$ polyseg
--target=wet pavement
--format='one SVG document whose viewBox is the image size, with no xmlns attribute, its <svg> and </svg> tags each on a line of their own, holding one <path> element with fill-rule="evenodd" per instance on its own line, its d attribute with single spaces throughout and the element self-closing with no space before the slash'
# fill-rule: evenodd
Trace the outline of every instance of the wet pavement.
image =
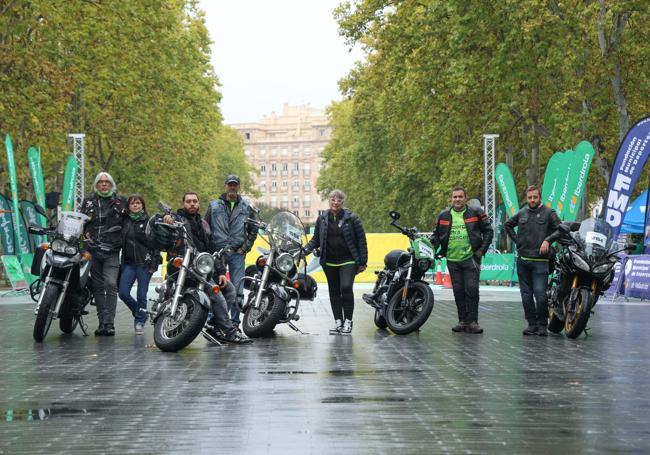
<svg viewBox="0 0 650 455">
<path fill-rule="evenodd" d="M 305 333 L 299 334 L 282 325 L 273 338 L 244 346 L 210 346 L 201 338 L 179 354 L 166 354 L 148 346 L 152 341 L 151 325 L 144 336 L 133 336 L 131 316 L 120 301 L 115 339 L 63 335 L 54 326 L 43 344 L 32 342 L 33 306 L 24 298 L 0 298 L 0 454 L 71 453 L 182 453 L 503 453 L 650 453 L 650 330 L 650 305 L 599 304 L 591 323 L 591 336 L 569 341 L 562 336 L 522 337 L 523 316 L 517 290 L 483 290 L 479 321 L 486 331 L 483 335 L 453 334 L 449 329 L 455 322 L 455 309 L 449 291 L 435 290 L 436 302 L 431 318 L 419 333 L 399 337 L 375 328 L 370 310 L 361 302 L 357 303 L 353 336 L 330 336 L 331 317 L 325 286 L 321 286 L 319 301 L 305 304 L 299 326 Z M 87 318 L 91 329 L 95 329 L 96 317 Z"/>
</svg>

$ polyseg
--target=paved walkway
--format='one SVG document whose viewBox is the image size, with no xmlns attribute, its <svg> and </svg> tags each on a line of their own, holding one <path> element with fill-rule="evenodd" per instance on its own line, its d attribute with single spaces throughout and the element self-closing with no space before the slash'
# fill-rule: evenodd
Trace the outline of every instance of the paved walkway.
<svg viewBox="0 0 650 455">
<path fill-rule="evenodd" d="M 650 305 L 601 305 L 593 318 L 591 336 L 573 341 L 560 336 L 522 337 L 523 315 L 517 292 L 483 289 L 479 320 L 486 331 L 483 335 L 452 334 L 450 328 L 455 322 L 455 310 L 449 291 L 436 290 L 436 303 L 431 318 L 419 333 L 401 337 L 374 328 L 371 311 L 361 301 L 357 304 L 353 337 L 328 336 L 331 315 L 324 288 L 316 302 L 306 304 L 299 325 L 306 334 L 296 334 L 286 327 L 279 328 L 275 337 L 245 346 L 209 346 L 201 338 L 181 353 L 166 354 L 148 346 L 152 341 L 151 327 L 140 337 L 133 336 L 131 318 L 120 301 L 116 338 L 63 336 L 54 327 L 42 345 L 32 342 L 33 306 L 24 297 L 0 307 L 0 454 L 109 453 L 161 454 L 166 453 L 368 453 L 533 453 L 650 453 L 650 351 Z M 90 317 L 88 322 L 93 330 L 97 319 Z"/>
</svg>

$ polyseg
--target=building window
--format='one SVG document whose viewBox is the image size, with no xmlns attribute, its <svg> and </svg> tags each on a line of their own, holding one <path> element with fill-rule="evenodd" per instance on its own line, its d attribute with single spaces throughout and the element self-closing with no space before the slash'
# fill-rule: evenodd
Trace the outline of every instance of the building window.
<svg viewBox="0 0 650 455">
<path fill-rule="evenodd" d="M 286 209 L 288 208 L 288 196 L 284 195 L 286 196 L 282 196 L 281 203 L 281 208 Z"/>
<path fill-rule="evenodd" d="M 319 131 L 320 137 L 325 137 L 326 133 L 326 130 L 324 129 L 320 129 Z"/>
<path fill-rule="evenodd" d="M 283 176 L 287 176 L 288 174 L 288 163 L 283 163 L 282 166 L 282 174 Z"/>
<path fill-rule="evenodd" d="M 303 166 L 303 175 L 306 176 L 310 176 L 311 174 L 310 163 L 304 163 Z"/>
<path fill-rule="evenodd" d="M 277 182 L 275 181 L 271 181 L 271 186 L 270 188 L 271 192 L 276 192 L 277 190 Z"/>
<path fill-rule="evenodd" d="M 294 156 L 300 155 L 299 154 L 299 148 L 298 146 L 294 146 L 292 150 Z"/>
<path fill-rule="evenodd" d="M 300 206 L 299 197 L 295 196 L 292 199 L 292 208 L 299 208 Z"/>
<path fill-rule="evenodd" d="M 295 180 L 292 183 L 292 190 L 295 191 L 299 191 L 299 181 Z"/>
<path fill-rule="evenodd" d="M 248 132 L 243 133 L 245 134 L 245 138 L 246 140 L 250 140 L 251 138 L 251 134 L 252 133 Z"/>
<path fill-rule="evenodd" d="M 277 149 L 274 147 L 272 147 L 271 150 L 271 155 L 277 155 Z"/>
<path fill-rule="evenodd" d="M 305 209 L 307 210 L 304 210 L 304 216 L 306 217 L 310 217 L 311 215 L 311 213 L 309 209 Z"/>
<path fill-rule="evenodd" d="M 261 164 L 259 168 L 261 177 L 266 175 L 266 166 L 265 164 Z"/>
<path fill-rule="evenodd" d="M 304 156 L 310 156 L 311 154 L 311 147 L 309 145 L 305 145 L 304 148 L 303 152 Z"/>
<path fill-rule="evenodd" d="M 284 156 L 288 155 L 288 149 L 285 147 L 284 146 L 281 150 L 281 154 Z"/>
<path fill-rule="evenodd" d="M 272 162 L 271 167 L 270 175 L 273 177 L 277 175 L 277 166 L 274 162 L 273 164 Z"/>
<path fill-rule="evenodd" d="M 284 192 L 288 191 L 288 181 L 284 180 L 282 182 L 282 191 Z"/>
<path fill-rule="evenodd" d="M 272 196 L 271 199 L 271 204 L 269 204 L 273 207 L 276 207 L 277 203 L 277 198 L 276 196 Z"/>
<path fill-rule="evenodd" d="M 293 210 L 292 213 L 296 216 L 298 217 L 299 215 L 299 211 L 297 210 Z"/>
</svg>

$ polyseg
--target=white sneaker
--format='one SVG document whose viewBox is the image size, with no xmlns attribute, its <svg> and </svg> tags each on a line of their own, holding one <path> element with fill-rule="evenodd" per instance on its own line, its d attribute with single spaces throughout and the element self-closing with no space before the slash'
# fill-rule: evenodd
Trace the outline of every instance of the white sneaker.
<svg viewBox="0 0 650 455">
<path fill-rule="evenodd" d="M 343 325 L 342 321 L 340 319 L 336 319 L 335 322 L 335 326 L 332 330 L 331 328 L 329 332 L 331 335 L 337 335 L 341 334 L 341 332 Z"/>
<path fill-rule="evenodd" d="M 343 326 L 341 330 L 341 334 L 344 335 L 350 335 L 352 330 L 352 326 L 353 324 L 351 320 L 347 319 L 345 319 Z"/>
<path fill-rule="evenodd" d="M 144 327 L 142 323 L 136 323 L 135 326 L 135 334 L 138 335 L 143 335 L 144 333 Z"/>
</svg>

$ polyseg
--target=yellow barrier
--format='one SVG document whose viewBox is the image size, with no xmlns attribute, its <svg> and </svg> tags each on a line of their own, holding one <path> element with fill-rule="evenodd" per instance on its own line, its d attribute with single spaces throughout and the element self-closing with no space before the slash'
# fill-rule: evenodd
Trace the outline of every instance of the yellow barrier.
<svg viewBox="0 0 650 455">
<path fill-rule="evenodd" d="M 374 283 L 376 278 L 374 271 L 383 269 L 384 265 L 384 256 L 390 251 L 394 249 L 401 249 L 406 250 L 409 246 L 409 239 L 400 233 L 370 233 L 366 235 L 368 246 L 368 268 L 362 273 L 357 276 L 356 282 L 361 282 Z M 268 248 L 268 245 L 259 235 L 253 247 L 246 257 L 246 266 L 254 263 L 260 254 L 257 250 L 257 247 Z M 317 272 L 311 274 L 317 282 L 322 283 L 327 282 L 323 270 L 319 268 Z"/>
</svg>

